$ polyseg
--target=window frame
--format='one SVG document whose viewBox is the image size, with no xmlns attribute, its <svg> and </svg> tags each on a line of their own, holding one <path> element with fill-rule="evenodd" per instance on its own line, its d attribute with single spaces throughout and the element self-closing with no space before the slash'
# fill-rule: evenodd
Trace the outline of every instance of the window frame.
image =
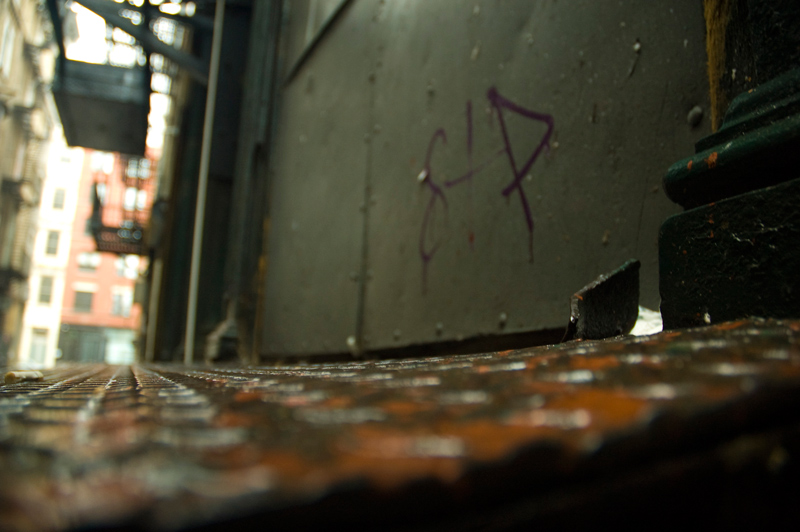
<svg viewBox="0 0 800 532">
<path fill-rule="evenodd" d="M 58 251 L 60 238 L 60 231 L 52 230 L 48 230 L 47 236 L 45 244 L 45 254 L 49 256 L 54 256 L 58 255 Z"/>
<path fill-rule="evenodd" d="M 52 210 L 64 210 L 66 201 L 66 189 L 62 188 L 56 188 L 53 194 Z"/>
<path fill-rule="evenodd" d="M 39 289 L 37 298 L 37 302 L 39 305 L 48 306 L 52 303 L 52 299 L 54 282 L 54 276 L 42 275 L 39 279 Z M 46 295 L 46 299 L 42 298 Z"/>
<path fill-rule="evenodd" d="M 34 362 L 38 364 L 43 364 L 47 356 L 47 346 L 50 332 L 48 328 L 43 328 L 35 327 L 31 329 L 31 340 L 29 348 L 28 358 L 29 362 Z"/>
<path fill-rule="evenodd" d="M 79 313 L 91 313 L 92 311 L 94 295 L 94 292 L 84 291 L 80 291 L 76 290 L 73 304 L 73 308 L 74 312 Z M 81 299 L 89 300 L 87 305 L 81 304 L 79 305 Z"/>
<path fill-rule="evenodd" d="M 79 272 L 86 273 L 95 273 L 101 264 L 102 258 L 98 252 L 90 252 L 81 252 L 76 255 L 76 264 Z"/>
</svg>

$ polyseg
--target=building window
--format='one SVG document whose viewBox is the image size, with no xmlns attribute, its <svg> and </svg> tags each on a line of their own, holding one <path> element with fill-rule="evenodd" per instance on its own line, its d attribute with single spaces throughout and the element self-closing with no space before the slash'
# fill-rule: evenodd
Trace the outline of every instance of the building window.
<svg viewBox="0 0 800 532">
<path fill-rule="evenodd" d="M 134 187 L 127 187 L 124 194 L 123 206 L 124 210 L 128 211 L 132 211 L 136 209 L 137 202 L 138 198 L 138 189 Z"/>
<path fill-rule="evenodd" d="M 62 188 L 55 189 L 53 200 L 53 204 L 52 208 L 56 210 L 61 210 L 64 208 L 66 191 Z"/>
<path fill-rule="evenodd" d="M 128 160 L 128 163 L 126 173 L 128 177 L 136 177 L 144 180 L 150 176 L 150 161 L 145 158 L 133 158 Z"/>
<path fill-rule="evenodd" d="M 91 196 L 91 200 L 93 204 L 94 202 L 95 194 L 101 205 L 106 205 L 106 197 L 107 187 L 105 183 L 96 183 L 93 190 Z"/>
<path fill-rule="evenodd" d="M 137 210 L 141 211 L 145 210 L 147 203 L 147 192 L 144 190 L 139 190 L 137 193 L 137 199 L 136 206 Z"/>
<path fill-rule="evenodd" d="M 13 17 L 8 13 L 4 22 L 2 34 L 0 37 L 0 70 L 4 77 L 8 77 L 10 72 L 13 55 L 15 36 L 15 29 L 12 22 Z"/>
<path fill-rule="evenodd" d="M 101 255 L 96 252 L 84 252 L 77 255 L 77 262 L 79 271 L 86 272 L 95 272 L 100 264 L 101 260 Z"/>
<path fill-rule="evenodd" d="M 44 364 L 47 347 L 48 329 L 42 328 L 33 328 L 32 332 L 29 356 L 29 361 L 38 364 Z"/>
<path fill-rule="evenodd" d="M 93 152 L 90 161 L 90 167 L 92 171 L 105 173 L 110 175 L 112 173 L 114 166 L 114 153 L 98 152 Z"/>
<path fill-rule="evenodd" d="M 151 89 L 155 92 L 168 95 L 170 92 L 172 82 L 172 78 L 166 74 L 153 72 L 151 79 Z"/>
<path fill-rule="evenodd" d="M 118 277 L 124 277 L 126 272 L 126 265 L 124 256 L 121 256 L 116 259 L 115 263 L 116 273 Z"/>
<path fill-rule="evenodd" d="M 76 291 L 75 294 L 74 310 L 77 312 L 92 312 L 93 292 L 84 292 Z"/>
<path fill-rule="evenodd" d="M 39 304 L 50 304 L 52 297 L 53 281 L 53 277 L 49 276 L 41 276 L 40 280 L 38 300 Z"/>
<path fill-rule="evenodd" d="M 58 231 L 48 231 L 46 246 L 46 250 L 45 251 L 47 255 L 56 255 L 58 251 L 59 236 L 60 235 Z"/>
<path fill-rule="evenodd" d="M 125 277 L 129 279 L 135 279 L 138 277 L 139 259 L 138 255 L 124 255 L 116 258 L 115 264 L 117 276 L 121 277 Z"/>
<path fill-rule="evenodd" d="M 133 300 L 132 291 L 127 287 L 120 287 L 116 286 L 112 288 L 112 308 L 111 313 L 116 316 L 129 317 Z"/>
</svg>

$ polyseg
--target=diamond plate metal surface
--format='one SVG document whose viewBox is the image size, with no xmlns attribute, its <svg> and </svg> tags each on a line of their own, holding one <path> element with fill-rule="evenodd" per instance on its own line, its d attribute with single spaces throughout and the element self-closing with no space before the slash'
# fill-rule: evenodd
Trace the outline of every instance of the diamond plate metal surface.
<svg viewBox="0 0 800 532">
<path fill-rule="evenodd" d="M 800 402 L 800 322 L 759 322 L 747 321 L 688 331 L 475 355 L 242 368 L 141 365 L 115 367 L 102 365 L 69 366 L 43 371 L 44 379 L 0 385 L 0 528 L 60 530 L 91 526 L 174 529 L 252 516 L 262 523 L 321 525 L 336 521 L 378 526 L 397 523 L 398 516 L 413 525 L 484 510 L 524 497 L 543 497 L 557 489 L 594 479 L 615 478 L 623 472 L 713 447 L 736 435 L 797 421 Z"/>
</svg>

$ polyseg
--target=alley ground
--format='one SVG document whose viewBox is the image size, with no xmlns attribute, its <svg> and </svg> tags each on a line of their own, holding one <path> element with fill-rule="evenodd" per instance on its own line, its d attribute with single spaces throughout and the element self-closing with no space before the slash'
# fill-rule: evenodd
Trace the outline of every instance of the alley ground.
<svg viewBox="0 0 800 532">
<path fill-rule="evenodd" d="M 208 528 L 235 525 L 259 525 L 260 529 L 349 527 L 448 530 L 496 530 L 535 526 L 539 529 L 609 524 L 624 528 L 666 528 L 692 523 L 714 528 L 751 523 L 789 527 L 797 516 L 800 397 L 800 322 L 743 321 L 690 331 L 472 355 L 319 364 L 248 367 L 145 365 L 73 365 L 43 371 L 43 379 L 0 385 L 0 529 L 23 530 L 93 528 L 141 529 Z"/>
</svg>

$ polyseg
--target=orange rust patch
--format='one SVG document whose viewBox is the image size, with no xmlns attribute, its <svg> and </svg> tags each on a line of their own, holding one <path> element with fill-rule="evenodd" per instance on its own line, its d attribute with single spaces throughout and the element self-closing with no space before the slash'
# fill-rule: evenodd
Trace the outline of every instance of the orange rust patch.
<svg viewBox="0 0 800 532">
<path fill-rule="evenodd" d="M 564 387 L 563 383 L 533 380 L 528 382 L 522 383 L 521 388 L 522 392 L 526 394 L 536 395 L 537 394 L 542 395 L 557 394 L 563 391 Z"/>
<path fill-rule="evenodd" d="M 433 406 L 433 403 L 422 403 L 406 401 L 387 401 L 377 405 L 382 409 L 391 414 L 402 416 L 411 416 L 414 414 L 432 410 Z"/>
<path fill-rule="evenodd" d="M 437 438 L 448 437 L 433 433 L 429 430 L 416 428 L 408 429 L 361 426 L 352 428 L 351 434 L 341 440 L 336 447 L 337 454 L 329 471 L 333 477 L 340 479 L 351 477 L 360 477 L 369 479 L 372 484 L 380 488 L 387 489 L 393 488 L 415 479 L 433 475 L 446 482 L 453 482 L 462 475 L 464 459 L 459 457 L 425 456 L 416 455 L 418 438 Z"/>
<path fill-rule="evenodd" d="M 747 324 L 747 320 L 741 320 L 732 322 L 724 323 L 715 326 L 720 330 L 733 330 L 741 327 Z"/>
<path fill-rule="evenodd" d="M 251 445 L 240 445 L 222 449 L 209 449 L 203 453 L 203 458 L 210 467 L 221 468 L 236 468 L 251 467 L 257 464 L 261 457 L 261 452 L 255 447 Z"/>
<path fill-rule="evenodd" d="M 290 407 L 307 406 L 314 403 L 313 399 L 300 395 L 296 396 L 291 396 L 281 401 L 282 404 Z"/>
<path fill-rule="evenodd" d="M 691 160 L 689 160 L 687 165 L 687 169 L 690 170 L 691 170 L 693 165 L 693 161 Z"/>
<path fill-rule="evenodd" d="M 269 451 L 262 454 L 260 462 L 263 465 L 275 470 L 278 475 L 288 480 L 293 480 L 302 483 L 302 478 L 312 472 L 317 467 L 297 453 L 282 451 Z"/>
<path fill-rule="evenodd" d="M 616 391 L 590 388 L 579 390 L 572 394 L 555 398 L 547 404 L 547 408 L 570 410 L 586 409 L 591 413 L 592 420 L 591 424 L 594 429 L 614 429 L 628 426 L 642 419 L 649 407 L 645 400 L 632 397 Z"/>
<path fill-rule="evenodd" d="M 574 356 L 571 359 L 570 370 L 577 370 L 582 369 L 595 371 L 598 370 L 606 370 L 620 366 L 621 364 L 616 356 L 600 356 L 596 357 Z"/>
<path fill-rule="evenodd" d="M 537 427 L 510 425 L 502 424 L 488 420 L 477 420 L 472 422 L 459 424 L 451 422 L 443 423 L 440 427 L 439 434 L 443 436 L 455 436 L 463 439 L 470 450 L 470 457 L 479 460 L 495 460 L 503 457 L 516 450 L 520 445 L 549 437 L 555 438 L 562 432 L 557 428 L 541 426 Z"/>
<path fill-rule="evenodd" d="M 263 397 L 263 394 L 257 392 L 245 391 L 239 391 L 234 397 L 235 402 L 247 402 L 259 400 Z"/>
<path fill-rule="evenodd" d="M 708 156 L 705 160 L 709 168 L 713 168 L 716 166 L 718 157 L 718 153 L 717 152 L 713 152 L 712 154 Z"/>
<path fill-rule="evenodd" d="M 220 427 L 238 427 L 242 426 L 246 427 L 253 426 L 256 422 L 254 417 L 250 415 L 228 411 L 220 413 L 214 420 L 214 425 Z"/>
<path fill-rule="evenodd" d="M 338 397 L 333 397 L 321 403 L 322 406 L 334 409 L 339 408 L 345 408 L 351 406 L 354 402 L 352 398 L 348 396 L 340 396 Z"/>
</svg>

